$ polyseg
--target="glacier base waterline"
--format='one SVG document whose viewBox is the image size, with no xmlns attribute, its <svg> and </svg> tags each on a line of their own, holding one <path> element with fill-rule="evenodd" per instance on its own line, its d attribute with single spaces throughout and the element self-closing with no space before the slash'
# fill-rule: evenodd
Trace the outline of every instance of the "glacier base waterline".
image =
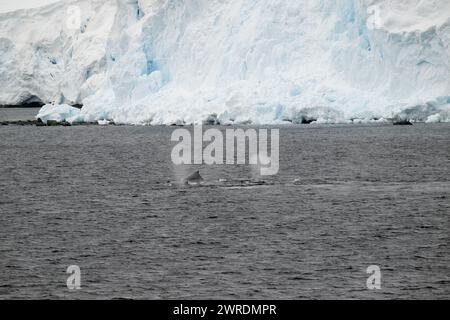
<svg viewBox="0 0 450 320">
<path fill-rule="evenodd" d="M 0 104 L 19 104 L 25 101 L 39 101 L 63 106 L 54 110 L 53 118 L 65 117 L 66 105 L 80 104 L 84 106 L 77 115 L 78 119 L 87 122 L 109 120 L 117 123 L 161 125 L 198 123 L 215 115 L 220 123 L 280 124 L 287 121 L 297 123 L 305 119 L 315 119 L 319 123 L 366 122 L 398 118 L 426 122 L 450 122 L 450 4 L 447 0 L 421 1 L 353 0 L 307 1 L 256 0 L 248 1 L 190 0 L 178 1 L 140 0 L 118 1 L 92 0 L 66 0 L 35 9 L 22 10 L 0 14 Z M 78 28 L 68 25 L 72 6 L 79 9 L 80 23 Z"/>
</svg>

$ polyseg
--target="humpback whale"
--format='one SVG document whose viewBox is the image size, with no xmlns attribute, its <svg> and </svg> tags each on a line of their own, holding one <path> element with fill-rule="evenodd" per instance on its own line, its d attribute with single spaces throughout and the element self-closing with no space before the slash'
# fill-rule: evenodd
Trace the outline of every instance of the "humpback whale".
<svg viewBox="0 0 450 320">
<path fill-rule="evenodd" d="M 197 171 L 185 179 L 184 183 L 187 185 L 196 185 L 201 184 L 204 180 L 200 174 L 200 173 L 201 172 Z"/>
</svg>

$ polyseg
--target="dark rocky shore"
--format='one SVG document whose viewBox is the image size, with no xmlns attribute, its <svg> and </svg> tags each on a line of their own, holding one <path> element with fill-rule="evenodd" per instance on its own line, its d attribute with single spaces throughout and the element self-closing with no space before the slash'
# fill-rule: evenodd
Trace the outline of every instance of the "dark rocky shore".
<svg viewBox="0 0 450 320">
<path fill-rule="evenodd" d="M 50 120 L 46 122 L 35 118 L 38 113 L 37 109 L 19 108 L 4 109 L 4 115 L 0 114 L 0 126 L 6 126 L 10 125 L 15 126 L 28 126 L 49 127 L 60 126 L 64 127 L 73 126 L 92 126 L 101 125 L 97 121 L 93 122 L 82 122 L 72 123 L 65 121 L 58 121 Z M 286 119 L 283 121 L 289 122 L 295 125 L 307 125 L 314 124 L 317 120 L 317 119 L 304 116 L 296 120 Z M 383 124 L 392 124 L 395 126 L 414 126 L 413 122 L 407 119 L 395 118 L 385 120 L 388 120 Z M 222 125 L 217 116 L 218 115 L 213 114 L 208 119 L 203 122 L 203 125 L 210 126 L 218 126 Z M 36 110 L 33 112 L 26 113 L 21 112 L 17 113 L 17 110 Z M 185 122 L 173 124 L 172 126 L 187 126 Z M 108 121 L 106 125 L 117 125 L 112 121 Z M 358 123 L 356 119 L 351 119 L 351 123 Z M 10 112 L 6 113 L 7 110 L 15 110 L 16 112 Z M 376 121 L 380 119 L 375 118 L 371 120 Z M 250 121 L 247 125 L 251 125 Z M 3 110 L 0 107 L 0 112 Z M 245 123 L 240 125 L 246 125 Z"/>
<path fill-rule="evenodd" d="M 83 126 L 92 125 L 98 125 L 98 123 L 96 122 L 91 122 L 73 123 L 65 122 L 67 121 L 59 122 L 50 120 L 45 123 L 40 119 L 36 120 L 29 120 L 7 121 L 1 121 L 0 124 L 2 126 L 12 125 L 21 126 L 35 126 L 42 127 L 49 126 L 47 127 L 60 126 L 66 127 L 71 126 L 78 126 L 85 125 Z M 110 123 L 111 126 L 114 123 Z"/>
<path fill-rule="evenodd" d="M 393 123 L 393 124 L 397 126 L 411 126 L 414 124 L 411 121 L 407 120 L 398 120 Z"/>
<path fill-rule="evenodd" d="M 26 120 L 4 121 L 0 121 L 0 126 L 6 126 L 10 125 L 21 126 L 28 126 L 47 127 L 51 127 L 60 126 L 64 127 L 75 126 L 95 126 L 99 125 L 98 122 L 86 122 L 70 123 L 66 121 L 60 122 L 50 120 L 45 123 L 39 119 L 37 120 Z M 404 121 L 399 121 L 393 122 L 393 125 L 398 126 L 411 126 L 415 125 L 411 122 L 406 120 Z M 309 122 L 303 122 L 300 124 L 311 124 L 313 121 Z M 107 125 L 115 125 L 115 122 L 111 122 Z M 176 126 L 185 126 L 183 125 L 173 125 Z M 213 125 L 207 123 L 204 125 Z"/>
</svg>

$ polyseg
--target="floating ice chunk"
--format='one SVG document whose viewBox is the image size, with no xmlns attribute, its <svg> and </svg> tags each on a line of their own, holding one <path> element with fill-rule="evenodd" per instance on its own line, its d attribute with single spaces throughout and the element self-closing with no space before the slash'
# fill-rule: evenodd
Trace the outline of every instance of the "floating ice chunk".
<svg viewBox="0 0 450 320">
<path fill-rule="evenodd" d="M 64 104 L 60 105 L 56 104 L 47 104 L 41 108 L 35 119 L 41 119 L 45 124 L 48 121 L 53 121 L 62 122 L 66 121 L 71 123 L 77 121 L 80 116 L 81 110 L 77 108 Z"/>
<path fill-rule="evenodd" d="M 110 124 L 111 122 L 107 120 L 98 120 L 98 124 L 101 126 L 106 126 Z"/>
</svg>

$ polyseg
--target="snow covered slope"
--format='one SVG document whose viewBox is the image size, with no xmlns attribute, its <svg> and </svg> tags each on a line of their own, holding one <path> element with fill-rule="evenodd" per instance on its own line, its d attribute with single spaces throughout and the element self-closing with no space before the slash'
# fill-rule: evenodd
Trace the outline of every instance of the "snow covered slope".
<svg viewBox="0 0 450 320">
<path fill-rule="evenodd" d="M 286 121 L 300 122 L 305 118 L 314 118 L 322 122 L 344 122 L 354 118 L 364 120 L 399 117 L 423 121 L 450 121 L 450 2 L 446 0 L 298 0 L 294 1 L 276 0 L 67 0 L 41 8 L 0 14 L 0 104 L 12 104 L 34 99 L 50 102 L 84 105 L 83 109 L 69 120 L 91 121 L 109 119 L 119 123 L 153 124 L 194 123 L 215 115 L 222 122 L 280 123 Z M 80 6 L 81 23 L 78 29 L 67 28 L 67 10 L 70 5 Z"/>
<path fill-rule="evenodd" d="M 100 77 L 105 77 L 107 70 L 107 59 L 110 41 L 113 33 L 121 33 L 115 29 L 123 23 L 128 23 L 126 16 L 129 10 L 134 12 L 133 8 L 119 2 L 100 0 L 83 0 L 81 1 L 60 1 L 40 8 L 26 9 L 0 14 L 0 105 L 11 105 L 37 101 L 76 104 L 81 104 L 84 98 L 91 94 L 91 90 L 96 90 L 95 85 Z M 77 9 L 80 13 L 80 18 L 75 17 Z"/>
<path fill-rule="evenodd" d="M 50 4 L 55 2 L 62 1 L 60 0 L 19 0 L 21 1 L 13 0 L 0 0 L 0 12 L 8 12 L 17 10 L 21 9 L 34 8 Z"/>
</svg>

